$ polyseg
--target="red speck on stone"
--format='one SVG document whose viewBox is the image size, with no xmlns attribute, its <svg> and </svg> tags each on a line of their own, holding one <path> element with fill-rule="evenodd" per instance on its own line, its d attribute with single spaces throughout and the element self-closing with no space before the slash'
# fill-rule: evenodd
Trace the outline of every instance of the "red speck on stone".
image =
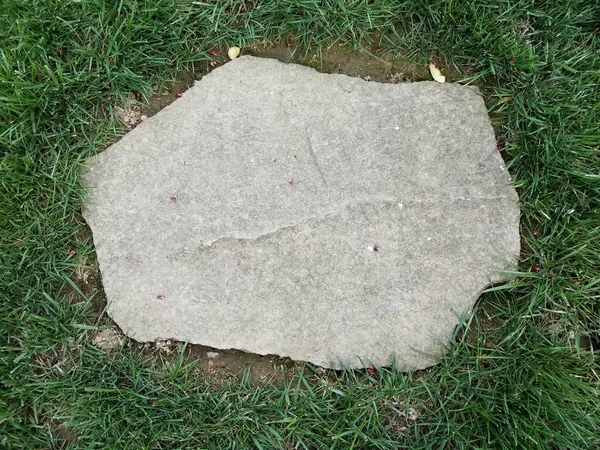
<svg viewBox="0 0 600 450">
<path fill-rule="evenodd" d="M 216 56 L 218 55 L 218 52 L 214 49 L 212 49 L 207 52 L 209 55 Z"/>
<path fill-rule="evenodd" d="M 209 64 L 209 66 L 213 68 L 216 67 L 216 63 L 214 61 L 210 61 Z"/>
<path fill-rule="evenodd" d="M 368 368 L 369 375 L 372 377 L 375 377 L 377 375 L 377 371 L 375 367 L 372 365 L 371 364 Z"/>
<path fill-rule="evenodd" d="M 241 265 L 241 260 L 236 260 L 236 265 L 239 266 Z"/>
<path fill-rule="evenodd" d="M 174 201 L 178 200 L 178 194 L 177 192 L 175 193 L 170 195 L 170 199 Z"/>
<path fill-rule="evenodd" d="M 164 300 L 165 299 L 165 295 L 161 294 L 159 296 L 158 294 L 156 298 L 160 300 Z"/>
<path fill-rule="evenodd" d="M 538 272 L 540 272 L 541 268 L 539 264 L 538 265 L 537 263 L 532 266 L 532 270 L 537 273 Z"/>
<path fill-rule="evenodd" d="M 375 251 L 375 252 L 379 251 L 379 246 L 376 242 L 373 246 L 373 251 Z"/>
<path fill-rule="evenodd" d="M 182 93 L 179 91 L 177 92 L 175 93 L 177 94 L 175 94 L 177 98 L 178 98 L 182 97 Z"/>
<path fill-rule="evenodd" d="M 502 145 L 498 144 L 497 147 L 498 151 L 502 151 L 503 149 Z"/>
<path fill-rule="evenodd" d="M 289 178 L 287 181 L 288 184 L 293 185 L 295 182 L 296 181 L 292 178 Z"/>
</svg>

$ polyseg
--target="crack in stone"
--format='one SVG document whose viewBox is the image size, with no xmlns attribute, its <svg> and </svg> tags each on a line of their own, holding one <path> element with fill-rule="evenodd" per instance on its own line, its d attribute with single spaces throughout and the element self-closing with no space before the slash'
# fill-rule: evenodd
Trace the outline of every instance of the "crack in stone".
<svg viewBox="0 0 600 450">
<path fill-rule="evenodd" d="M 324 174 L 319 163 L 313 148 L 312 141 L 307 129 L 305 125 L 305 129 L 304 132 L 305 138 L 308 144 L 308 147 L 309 153 L 313 161 L 320 176 L 322 181 L 326 187 L 328 187 L 328 183 L 327 182 Z"/>
<path fill-rule="evenodd" d="M 305 217 L 296 222 L 289 225 L 282 226 L 272 230 L 268 230 L 256 235 L 242 236 L 223 236 L 204 242 L 198 250 L 205 251 L 218 246 L 221 242 L 236 241 L 260 241 L 311 222 L 327 220 L 336 217 L 341 216 L 343 211 L 347 209 L 364 205 L 390 207 L 394 207 L 402 210 L 406 205 L 440 203 L 477 200 L 491 200 L 504 199 L 507 197 L 501 196 L 494 196 L 492 197 L 479 197 L 471 198 L 459 197 L 447 200 L 406 200 L 402 201 L 396 198 L 390 198 L 367 200 L 357 200 L 342 204 L 337 210 L 319 215 Z"/>
<path fill-rule="evenodd" d="M 311 137 L 308 131 L 308 124 L 304 123 L 304 129 L 302 130 L 292 119 L 293 116 L 287 111 L 286 105 L 282 98 L 280 101 L 280 106 L 283 114 L 287 117 L 288 121 L 298 132 L 298 133 L 302 134 L 308 145 L 308 152 L 318 172 L 322 182 L 327 187 L 329 187 L 324 173 L 318 160 L 314 150 Z"/>
</svg>

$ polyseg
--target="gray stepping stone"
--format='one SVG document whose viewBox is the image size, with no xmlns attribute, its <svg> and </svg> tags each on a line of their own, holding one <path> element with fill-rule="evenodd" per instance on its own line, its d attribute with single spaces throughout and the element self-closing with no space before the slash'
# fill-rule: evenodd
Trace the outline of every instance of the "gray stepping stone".
<svg viewBox="0 0 600 450">
<path fill-rule="evenodd" d="M 517 195 L 498 151 L 486 108 L 476 89 L 449 83 L 380 84 L 342 75 L 321 74 L 307 67 L 244 56 L 210 73 L 177 100 L 90 161 L 83 182 L 90 187 L 84 214 L 93 232 L 110 314 L 127 335 L 139 341 L 174 339 L 222 349 L 234 348 L 261 354 L 277 354 L 327 367 L 363 367 L 369 364 L 389 365 L 394 357 L 402 368 L 424 368 L 436 363 L 461 317 L 468 313 L 486 286 L 508 279 L 501 271 L 515 263 L 519 248 Z"/>
</svg>

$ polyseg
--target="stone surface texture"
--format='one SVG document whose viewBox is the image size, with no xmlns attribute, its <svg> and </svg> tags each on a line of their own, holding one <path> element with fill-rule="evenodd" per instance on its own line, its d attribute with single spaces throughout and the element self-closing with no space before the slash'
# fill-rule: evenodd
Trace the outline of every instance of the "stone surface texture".
<svg viewBox="0 0 600 450">
<path fill-rule="evenodd" d="M 277 354 L 327 367 L 364 367 L 371 363 L 389 365 L 394 357 L 402 368 L 424 368 L 436 363 L 461 316 L 468 313 L 484 288 L 507 278 L 500 271 L 513 265 L 519 252 L 517 195 L 499 153 L 484 104 L 476 89 L 449 83 L 380 84 L 342 75 L 323 74 L 302 66 L 245 56 L 214 70 L 172 104 L 139 125 L 110 148 L 91 159 L 83 183 L 90 188 L 84 215 L 92 229 L 111 316 L 127 335 L 139 341 L 175 339 L 222 349 L 234 348 L 261 354 Z"/>
</svg>

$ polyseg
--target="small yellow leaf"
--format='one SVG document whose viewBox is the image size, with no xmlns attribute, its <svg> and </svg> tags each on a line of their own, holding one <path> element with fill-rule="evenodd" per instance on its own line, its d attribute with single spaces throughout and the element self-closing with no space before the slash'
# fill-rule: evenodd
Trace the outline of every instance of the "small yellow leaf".
<svg viewBox="0 0 600 450">
<path fill-rule="evenodd" d="M 513 98 L 509 96 L 504 97 L 500 98 L 497 104 L 498 105 L 500 105 L 509 101 Z"/>
<path fill-rule="evenodd" d="M 434 80 L 440 83 L 444 83 L 446 80 L 445 76 L 443 76 L 440 70 L 436 67 L 434 63 L 430 63 L 428 66 L 432 77 Z"/>
<path fill-rule="evenodd" d="M 239 47 L 235 46 L 231 47 L 230 47 L 228 51 L 228 55 L 231 60 L 236 59 L 240 54 L 241 50 Z"/>
</svg>

